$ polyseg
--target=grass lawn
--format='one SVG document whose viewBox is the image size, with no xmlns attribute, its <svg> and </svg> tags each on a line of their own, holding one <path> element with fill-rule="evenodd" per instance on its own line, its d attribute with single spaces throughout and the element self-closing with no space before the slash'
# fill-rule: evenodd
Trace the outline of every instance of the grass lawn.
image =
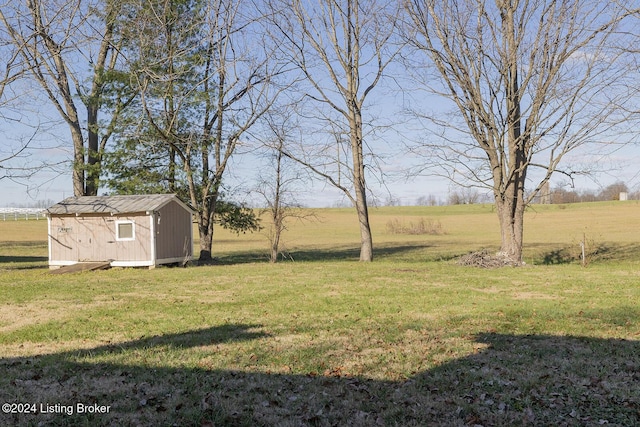
<svg viewBox="0 0 640 427">
<path fill-rule="evenodd" d="M 630 202 L 533 207 L 526 215 L 525 267 L 487 270 L 456 265 L 457 256 L 481 248 L 496 249 L 500 243 L 496 216 L 489 205 L 418 208 L 382 208 L 372 210 L 376 261 L 369 264 L 358 263 L 357 224 L 353 210 L 317 210 L 318 222 L 292 224 L 284 239 L 288 262 L 268 264 L 266 238 L 260 233 L 237 236 L 220 230 L 215 233 L 217 265 L 184 268 L 120 269 L 54 276 L 47 272 L 46 221 L 0 221 L 0 390 L 0 403 L 10 403 L 9 412 L 29 411 L 38 413 L 0 413 L 0 425 L 166 425 L 221 426 L 377 425 L 428 426 L 505 425 L 640 426 L 640 203 Z M 439 226 L 440 235 L 392 234 L 389 223 L 412 224 L 425 219 Z M 588 268 L 583 268 L 577 259 L 582 239 L 587 241 Z"/>
</svg>

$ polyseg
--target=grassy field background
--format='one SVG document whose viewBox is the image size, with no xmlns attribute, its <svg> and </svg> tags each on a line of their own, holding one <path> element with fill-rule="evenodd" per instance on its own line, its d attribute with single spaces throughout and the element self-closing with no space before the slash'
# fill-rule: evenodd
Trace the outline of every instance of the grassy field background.
<svg viewBox="0 0 640 427">
<path fill-rule="evenodd" d="M 380 208 L 371 210 L 376 260 L 370 264 L 359 263 L 357 222 L 352 209 L 318 209 L 316 222 L 292 223 L 285 237 L 286 261 L 272 266 L 267 261 L 268 244 L 264 232 L 237 236 L 218 229 L 215 238 L 216 265 L 148 270 L 117 269 L 68 275 L 50 275 L 47 270 L 46 221 L 0 221 L 0 398 L 0 403 L 35 403 L 36 414 L 0 413 L 1 425 L 319 425 L 577 425 L 640 425 L 640 205 L 636 201 L 586 204 L 534 206 L 526 213 L 525 267 L 487 270 L 456 265 L 455 259 L 466 252 L 499 248 L 498 220 L 490 205 Z M 434 226 L 440 234 L 396 234 L 391 229 L 423 222 Z M 110 406 L 108 413 L 78 413 L 77 404 Z M 581 240 L 587 241 L 588 267 L 582 268 L 578 259 Z"/>
</svg>

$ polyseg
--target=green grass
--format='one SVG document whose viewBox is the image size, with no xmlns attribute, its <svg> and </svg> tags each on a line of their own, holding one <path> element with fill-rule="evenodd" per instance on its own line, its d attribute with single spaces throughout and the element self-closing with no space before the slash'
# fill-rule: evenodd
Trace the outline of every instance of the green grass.
<svg viewBox="0 0 640 427">
<path fill-rule="evenodd" d="M 70 275 L 49 275 L 46 269 L 46 245 L 21 243 L 19 236 L 9 235 L 13 222 L 0 223 L 0 402 L 75 405 L 78 403 L 111 405 L 109 414 L 0 414 L 1 425 L 637 425 L 640 423 L 640 232 L 635 225 L 640 205 L 631 202 L 537 207 L 527 214 L 526 267 L 488 270 L 456 266 L 454 257 L 470 251 L 499 245 L 495 215 L 489 205 L 435 208 L 385 208 L 372 211 L 377 260 L 370 264 L 358 263 L 356 224 L 352 210 L 317 210 L 320 221 L 311 224 L 293 224 L 286 236 L 286 249 L 294 260 L 272 265 L 267 262 L 267 240 L 259 234 L 235 236 L 218 230 L 214 255 L 219 258 L 219 265 L 155 270 L 116 269 Z M 384 231 L 390 218 L 409 222 L 428 217 L 443 224 L 444 235 L 396 235 Z M 587 269 L 580 266 L 572 252 L 583 233 L 589 234 L 599 247 Z M 46 223 L 20 224 L 23 242 L 46 242 Z"/>
</svg>

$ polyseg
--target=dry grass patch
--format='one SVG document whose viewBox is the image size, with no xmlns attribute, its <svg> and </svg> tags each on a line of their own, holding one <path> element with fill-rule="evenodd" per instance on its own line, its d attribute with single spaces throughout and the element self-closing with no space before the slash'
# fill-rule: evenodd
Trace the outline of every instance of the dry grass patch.
<svg viewBox="0 0 640 427">
<path fill-rule="evenodd" d="M 63 301 L 58 301 L 40 300 L 33 302 L 16 304 L 14 305 L 5 304 L 0 306 L 0 334 L 19 330 L 29 326 L 55 321 L 60 321 L 66 318 L 74 318 L 81 313 L 86 313 L 111 303 L 107 301 L 98 301 L 78 303 L 74 303 Z"/>
</svg>

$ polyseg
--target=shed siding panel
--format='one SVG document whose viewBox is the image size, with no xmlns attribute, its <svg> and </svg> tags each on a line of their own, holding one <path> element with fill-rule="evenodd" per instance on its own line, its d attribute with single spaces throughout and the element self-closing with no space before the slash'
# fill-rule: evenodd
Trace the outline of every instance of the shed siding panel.
<svg viewBox="0 0 640 427">
<path fill-rule="evenodd" d="M 72 261 L 76 262 L 116 260 L 121 261 L 149 261 L 151 257 L 149 217 L 145 215 L 121 216 L 110 216 L 51 217 L 51 232 L 52 238 L 51 261 Z M 120 220 L 133 221 L 135 225 L 135 240 L 129 241 L 116 241 L 116 222 Z"/>
<path fill-rule="evenodd" d="M 157 230 L 156 243 L 157 259 L 180 258 L 187 258 L 192 256 L 191 227 L 191 214 L 176 202 L 171 202 L 160 209 L 156 216 L 156 224 Z"/>
<path fill-rule="evenodd" d="M 116 241 L 117 257 L 116 259 L 122 261 L 144 261 L 151 260 L 151 255 L 150 238 L 151 234 L 149 222 L 149 217 L 145 215 L 137 216 L 119 216 L 114 218 L 118 221 L 133 221 L 135 225 L 134 227 L 135 239 L 131 241 Z M 114 236 L 115 239 L 115 231 Z"/>
<path fill-rule="evenodd" d="M 51 261 L 56 261 L 77 260 L 78 252 L 76 241 L 77 226 L 75 223 L 75 218 L 57 217 L 51 217 L 49 234 L 50 232 L 51 256 Z"/>
</svg>

